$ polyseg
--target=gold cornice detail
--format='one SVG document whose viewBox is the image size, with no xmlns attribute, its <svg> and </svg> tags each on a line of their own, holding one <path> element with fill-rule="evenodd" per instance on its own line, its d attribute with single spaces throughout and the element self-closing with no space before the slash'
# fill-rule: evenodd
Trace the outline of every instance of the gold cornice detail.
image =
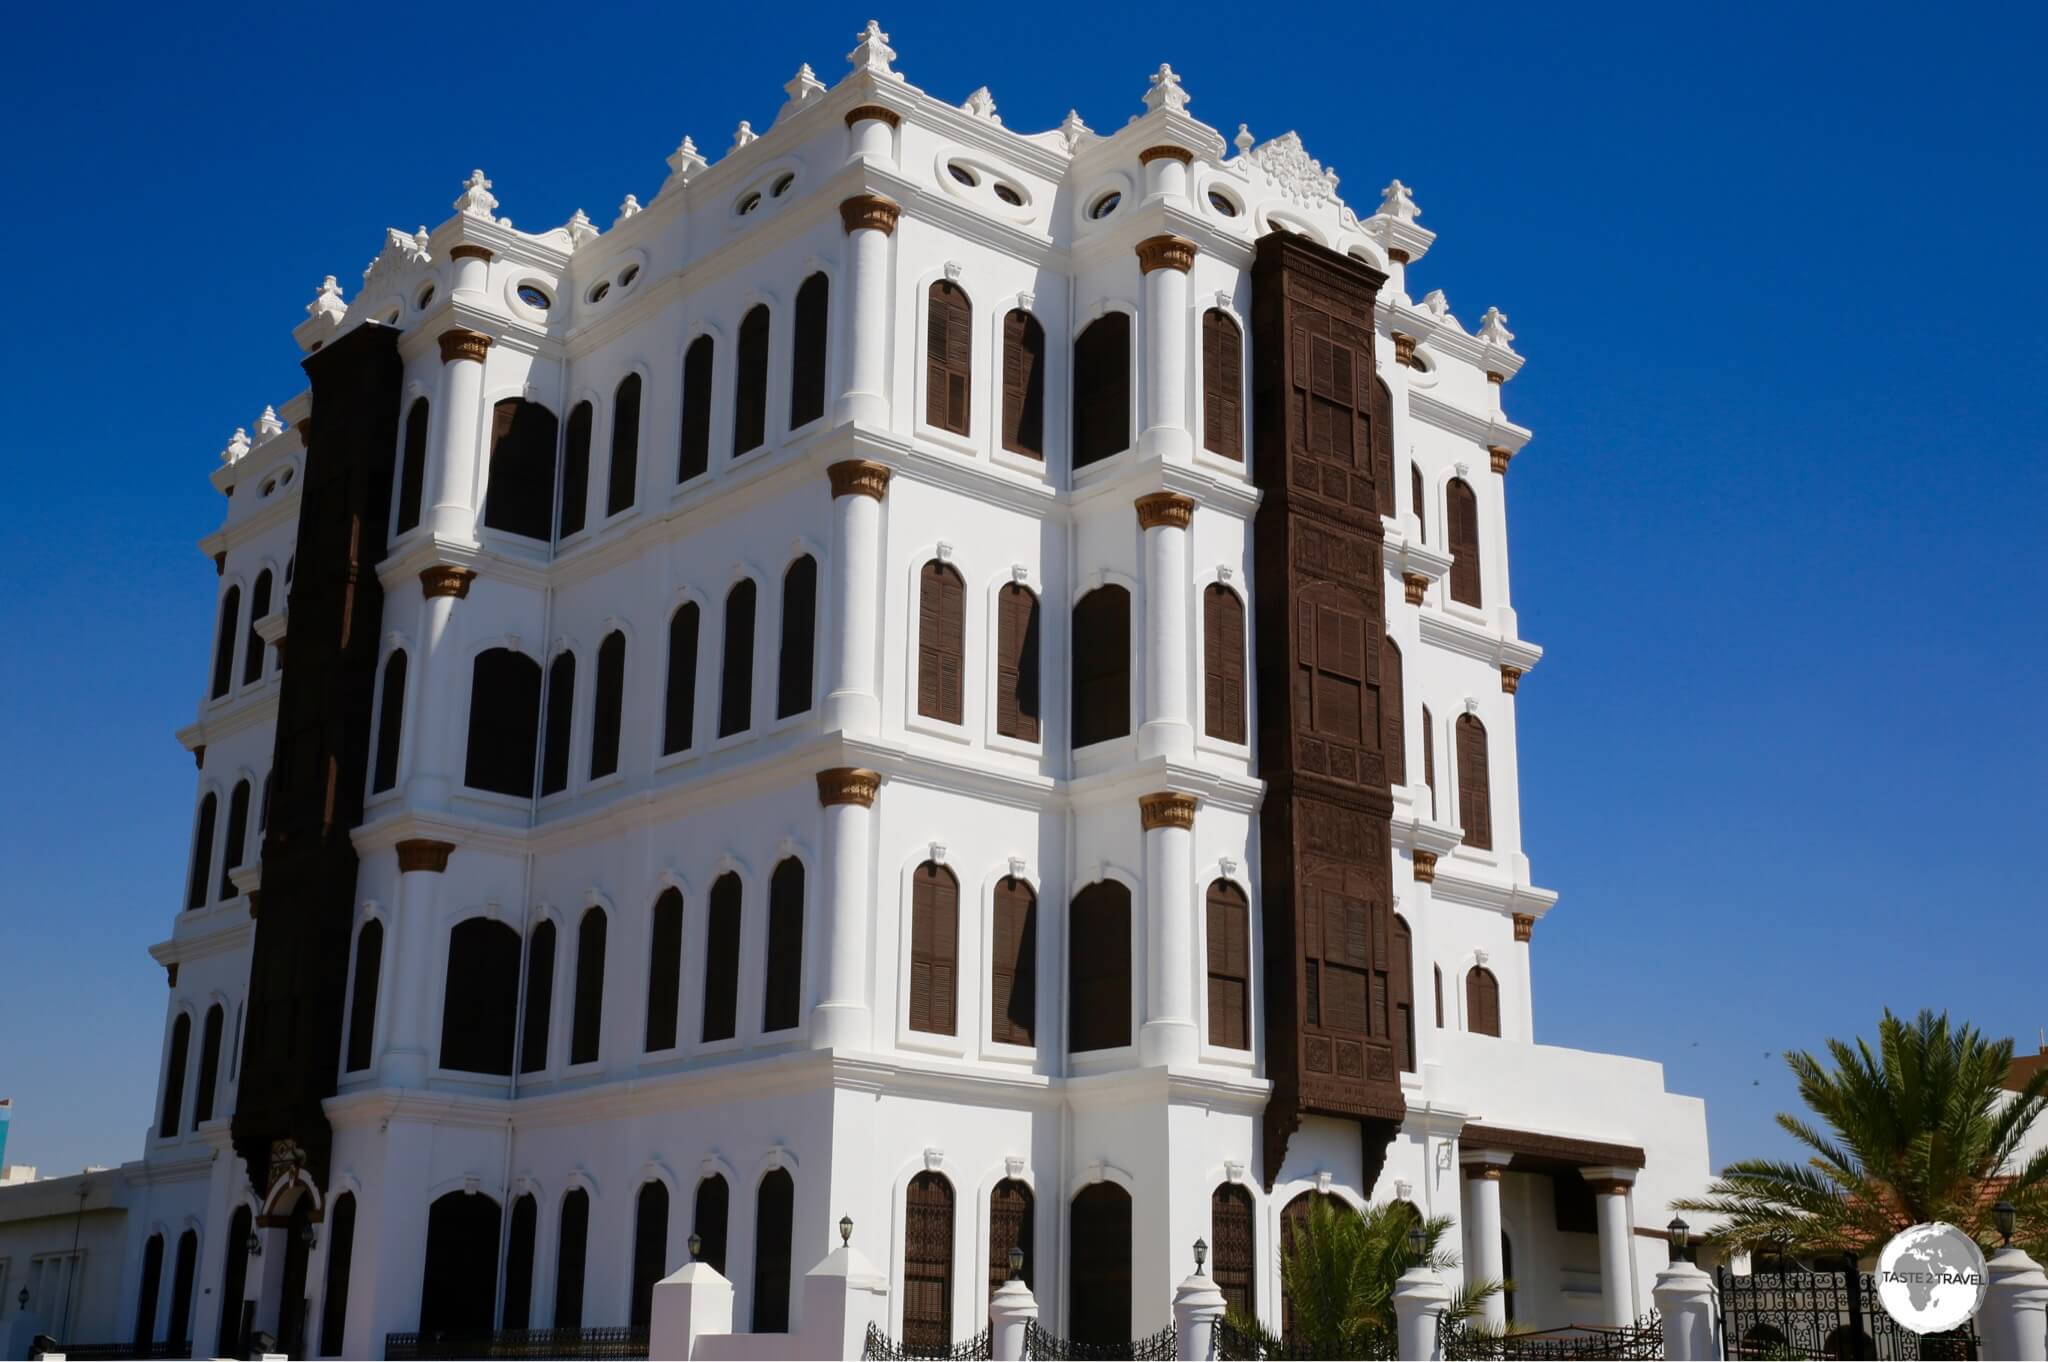
<svg viewBox="0 0 2048 1362">
<path fill-rule="evenodd" d="M 1400 248 L 1388 248 L 1387 253 L 1388 259 L 1392 262 L 1405 265 L 1410 263 L 1411 257 L 1409 252 Z"/>
<path fill-rule="evenodd" d="M 443 564 L 424 568 L 418 573 L 425 597 L 432 598 L 447 596 L 460 600 L 466 598 L 471 584 L 478 574 L 473 570 L 459 566 Z"/>
<path fill-rule="evenodd" d="M 1420 883 L 1433 883 L 1438 858 L 1437 853 L 1417 848 L 1412 853 L 1414 880 Z"/>
<path fill-rule="evenodd" d="M 1196 504 L 1192 498 L 1178 493 L 1162 491 L 1139 496 L 1134 502 L 1139 526 L 1144 530 L 1161 527 L 1189 529 Z"/>
<path fill-rule="evenodd" d="M 1138 156 L 1139 164 L 1148 164 L 1155 160 L 1164 159 L 1176 160 L 1185 165 L 1191 164 L 1194 155 L 1189 150 L 1177 146 L 1167 145 L 1157 145 L 1142 150 Z"/>
<path fill-rule="evenodd" d="M 1198 802 L 1196 796 L 1175 792 L 1158 792 L 1139 797 L 1141 824 L 1145 831 L 1166 828 L 1192 830 Z"/>
<path fill-rule="evenodd" d="M 878 796 L 881 777 L 878 772 L 864 768 L 842 767 L 819 771 L 816 776 L 818 794 L 821 806 L 852 805 L 864 808 L 872 808 Z"/>
<path fill-rule="evenodd" d="M 848 234 L 864 229 L 880 230 L 884 235 L 893 234 L 901 213 L 900 205 L 883 196 L 874 194 L 860 194 L 841 201 L 840 210 L 844 231 Z"/>
<path fill-rule="evenodd" d="M 1136 250 L 1142 273 L 1148 274 L 1163 267 L 1186 273 L 1191 270 L 1198 247 L 1192 240 L 1167 234 L 1148 238 L 1137 243 Z"/>
<path fill-rule="evenodd" d="M 1427 577 L 1419 573 L 1403 572 L 1402 579 L 1406 604 L 1418 606 L 1422 604 L 1429 582 Z"/>
<path fill-rule="evenodd" d="M 893 110 L 877 105 L 862 105 L 849 110 L 845 116 L 845 123 L 850 127 L 861 121 L 876 121 L 883 122 L 894 128 L 900 125 L 900 116 Z"/>
<path fill-rule="evenodd" d="M 429 839 L 405 839 L 395 844 L 399 870 L 403 873 L 418 871 L 445 873 L 450 855 L 456 849 L 453 843 Z"/>
<path fill-rule="evenodd" d="M 455 328 L 441 333 L 438 338 L 441 358 L 444 364 L 458 360 L 483 361 L 492 342 L 490 336 L 464 328 Z"/>
<path fill-rule="evenodd" d="M 827 471 L 833 499 L 851 495 L 865 496 L 878 501 L 884 500 L 892 472 L 887 465 L 868 460 L 846 460 L 829 465 Z"/>
</svg>

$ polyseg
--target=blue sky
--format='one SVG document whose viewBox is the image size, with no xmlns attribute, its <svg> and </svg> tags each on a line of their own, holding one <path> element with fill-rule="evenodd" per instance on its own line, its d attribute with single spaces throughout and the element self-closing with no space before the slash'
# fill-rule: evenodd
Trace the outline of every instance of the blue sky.
<svg viewBox="0 0 2048 1362">
<path fill-rule="evenodd" d="M 1714 1161 L 1787 1149 L 1769 1116 L 1795 1099 L 1780 1053 L 1872 1027 L 1881 1008 L 1945 1007 L 2029 1048 L 2048 1014 L 2038 981 L 2044 892 L 2025 858 L 2042 844 L 2043 500 L 2048 488 L 2048 298 L 2037 243 L 2045 209 L 2040 8 L 1528 6 L 1173 7 L 1009 30 L 970 6 L 899 3 L 879 15 L 911 80 L 953 101 L 987 83 L 1010 127 L 1049 128 L 1073 105 L 1098 129 L 1136 113 L 1149 71 L 1170 60 L 1207 122 L 1268 137 L 1295 128 L 1364 212 L 1394 175 L 1411 185 L 1439 244 L 1410 274 L 1415 295 L 1440 285 L 1467 324 L 1502 306 L 1529 361 L 1506 404 L 1537 436 L 1509 477 L 1515 599 L 1525 635 L 1549 650 L 1518 702 L 1526 838 L 1538 881 L 1564 896 L 1534 938 L 1539 1040 L 1661 1059 L 1671 1087 L 1708 1098 Z M 388 227 L 438 222 L 473 165 L 489 171 L 506 213 L 530 229 L 653 195 L 680 135 L 723 149 L 738 118 L 766 125 L 799 61 L 833 82 L 867 9 L 499 4 L 370 11 L 346 5 L 23 9 L 0 61 L 1 242 L 13 264 L 0 350 L 9 413 L 0 605 L 0 1093 L 17 1099 L 9 1157 L 57 1170 L 136 1156 L 150 1117 L 166 983 L 143 948 L 167 935 L 182 884 L 194 773 L 171 733 L 193 717 L 203 684 L 215 575 L 194 545 L 223 510 L 205 478 L 231 431 L 303 386 L 289 330 L 325 273 L 352 289 Z"/>
</svg>

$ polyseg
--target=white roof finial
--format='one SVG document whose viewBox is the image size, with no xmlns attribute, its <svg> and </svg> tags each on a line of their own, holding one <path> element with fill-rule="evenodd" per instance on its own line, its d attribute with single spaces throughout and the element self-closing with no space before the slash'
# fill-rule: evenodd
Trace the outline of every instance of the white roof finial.
<svg viewBox="0 0 2048 1362">
<path fill-rule="evenodd" d="M 259 442 L 266 440 L 282 432 L 284 427 L 273 406 L 267 404 L 256 423 Z"/>
<path fill-rule="evenodd" d="M 596 238 L 600 234 L 585 213 L 579 207 L 565 226 L 570 239 L 572 251 L 580 248 Z"/>
<path fill-rule="evenodd" d="M 731 146 L 730 151 L 737 151 L 757 139 L 757 135 L 752 131 L 749 120 L 741 120 L 736 128 Z"/>
<path fill-rule="evenodd" d="M 1427 294 L 1422 301 L 1422 307 L 1440 319 L 1446 317 L 1449 311 L 1447 297 L 1444 289 L 1438 288 Z"/>
<path fill-rule="evenodd" d="M 247 455 L 251 447 L 245 429 L 237 428 L 227 447 L 222 453 L 221 458 L 224 463 L 231 464 L 238 462 Z"/>
<path fill-rule="evenodd" d="M 805 62 L 794 77 L 783 87 L 788 97 L 788 103 L 785 107 L 785 113 L 792 107 L 803 105 L 822 95 L 826 88 L 816 77 L 812 68 Z"/>
<path fill-rule="evenodd" d="M 1409 189 L 1397 177 L 1384 189 L 1377 215 L 1388 216 L 1404 223 L 1413 223 L 1419 215 L 1419 210 Z"/>
<path fill-rule="evenodd" d="M 984 85 L 975 90 L 962 105 L 963 109 L 971 115 L 985 119 L 993 123 L 1000 124 L 1001 120 L 997 115 L 997 106 L 988 87 Z"/>
<path fill-rule="evenodd" d="M 880 30 L 878 21 L 871 19 L 858 37 L 856 46 L 847 59 L 856 72 L 865 72 L 875 76 L 885 76 L 900 80 L 901 76 L 893 71 L 891 64 L 897 54 L 889 45 L 888 35 Z"/>
<path fill-rule="evenodd" d="M 491 220 L 500 202 L 491 194 L 492 182 L 486 178 L 482 169 L 475 169 L 465 183 L 464 191 L 454 203 L 455 209 L 463 215 Z"/>
<path fill-rule="evenodd" d="M 700 153 L 692 138 L 685 135 L 676 150 L 666 159 L 671 171 L 671 182 L 686 183 L 692 173 L 703 169 L 708 163 Z"/>
<path fill-rule="evenodd" d="M 1070 109 L 1059 128 L 1067 153 L 1071 155 L 1075 152 L 1083 139 L 1092 134 L 1076 110 Z"/>
<path fill-rule="evenodd" d="M 1148 110 L 1156 111 L 1162 108 L 1178 111 L 1185 109 L 1191 98 L 1181 85 L 1179 78 L 1168 64 L 1162 63 L 1155 74 L 1150 77 L 1150 88 L 1144 97 L 1144 102 Z"/>
<path fill-rule="evenodd" d="M 308 315 L 315 318 L 326 316 L 338 320 L 345 315 L 347 309 L 335 276 L 327 275 L 317 291 L 316 298 L 306 308 Z"/>
<path fill-rule="evenodd" d="M 1489 307 L 1483 316 L 1478 338 L 1483 342 L 1510 348 L 1515 335 L 1508 329 L 1506 316 L 1496 307 Z"/>
<path fill-rule="evenodd" d="M 635 195 L 628 193 L 620 206 L 615 224 L 623 222 L 639 214 L 642 210 L 642 206 Z"/>
<path fill-rule="evenodd" d="M 1255 138 L 1245 123 L 1241 123 L 1233 142 L 1240 156 L 1247 155 L 1255 144 Z"/>
</svg>

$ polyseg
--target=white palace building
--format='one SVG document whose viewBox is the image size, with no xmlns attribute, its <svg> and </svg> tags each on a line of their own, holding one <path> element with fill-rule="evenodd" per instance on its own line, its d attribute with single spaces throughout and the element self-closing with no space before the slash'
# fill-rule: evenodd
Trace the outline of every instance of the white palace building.
<svg viewBox="0 0 2048 1362">
<path fill-rule="evenodd" d="M 192 861 L 155 956 L 169 976 L 159 1090 L 142 1159 L 75 1188 L 0 1191 L 0 1332 L 238 1352 L 262 1332 L 294 1356 L 381 1357 L 394 1332 L 645 1325 L 653 1282 L 698 1254 L 734 1282 L 736 1329 L 775 1333 L 802 1319 L 802 1274 L 838 1243 L 841 1216 L 886 1278 L 892 1335 L 940 1343 L 975 1333 L 1017 1244 L 1049 1331 L 1115 1341 L 1160 1329 L 1198 1237 L 1227 1296 L 1281 1326 L 1280 1249 L 1314 1198 L 1407 1202 L 1455 1220 L 1466 1271 L 1513 1278 L 1512 1316 L 1532 1326 L 1631 1320 L 1647 1308 L 1669 1202 L 1709 1176 L 1703 1104 L 1666 1092 L 1658 1064 L 1534 1043 L 1530 947 L 1557 895 L 1533 884 L 1517 798 L 1516 689 L 1540 657 L 1510 606 L 1506 486 L 1528 432 L 1503 412 L 1521 358 L 1497 309 L 1474 330 L 1409 283 L 1434 239 L 1398 180 L 1362 218 L 1296 136 L 1220 135 L 1165 66 L 1121 127 L 1013 131 L 983 89 L 956 107 L 906 82 L 872 23 L 834 86 L 801 69 L 770 127 L 740 127 L 716 163 L 685 138 L 652 200 L 541 232 L 516 231 L 479 171 L 439 227 L 391 233 L 352 300 L 328 278 L 295 331 L 311 386 L 236 436 L 213 475 L 226 516 L 201 543 L 220 579 L 197 719 L 178 736 L 198 762 Z"/>
</svg>

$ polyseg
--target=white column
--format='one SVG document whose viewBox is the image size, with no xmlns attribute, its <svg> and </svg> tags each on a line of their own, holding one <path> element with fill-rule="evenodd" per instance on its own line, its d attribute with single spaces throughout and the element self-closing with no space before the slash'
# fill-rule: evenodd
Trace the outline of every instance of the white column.
<svg viewBox="0 0 2048 1362">
<path fill-rule="evenodd" d="M 1172 1303 L 1173 1319 L 1176 1331 L 1176 1356 L 1184 1362 L 1206 1362 L 1216 1355 L 1212 1342 L 1215 1329 L 1223 1320 L 1227 1312 L 1227 1300 L 1215 1283 L 1198 1268 L 1196 1274 L 1182 1280 L 1176 1288 Z"/>
<path fill-rule="evenodd" d="M 489 266 L 494 254 L 487 248 L 472 244 L 459 244 L 449 250 L 448 257 L 453 263 L 454 277 L 451 293 L 483 294 L 487 291 Z"/>
<path fill-rule="evenodd" d="M 855 734 L 873 734 L 881 727 L 876 663 L 881 624 L 882 507 L 891 474 L 888 466 L 864 460 L 848 460 L 828 467 L 833 503 L 834 608 L 827 648 L 827 691 L 822 708 L 826 729 Z"/>
<path fill-rule="evenodd" d="M 834 423 L 856 422 L 882 428 L 889 424 L 890 405 L 887 393 L 887 356 L 890 328 L 888 243 L 901 211 L 895 202 L 876 194 L 859 194 L 840 203 L 842 223 L 849 239 L 845 342 L 847 387 L 835 406 Z"/>
<path fill-rule="evenodd" d="M 1704 1362 L 1722 1357 L 1717 1338 L 1718 1314 L 1712 1277 L 1690 1262 L 1677 1261 L 1660 1270 L 1653 1286 L 1653 1300 L 1661 1318 L 1667 1362 Z M 2010 1355 L 1993 1351 L 1985 1356 Z"/>
<path fill-rule="evenodd" d="M 1633 1323 L 1638 1313 L 1635 1307 L 1633 1262 L 1633 1229 L 1629 1193 L 1636 1175 L 1633 1169 L 1622 1167 L 1581 1168 L 1580 1174 L 1593 1189 L 1596 1198 L 1603 1322 L 1621 1326 Z"/>
<path fill-rule="evenodd" d="M 440 333 L 439 344 L 444 367 L 438 414 L 439 441 L 430 446 L 424 478 L 425 523 L 433 537 L 463 543 L 474 542 L 477 521 L 476 478 L 482 423 L 484 363 L 492 338 L 472 330 L 457 328 Z M 460 265 L 466 269 L 475 262 L 462 260 Z"/>
<path fill-rule="evenodd" d="M 1503 1279 L 1500 1180 L 1512 1155 L 1504 1151 L 1470 1150 L 1460 1152 L 1466 1181 L 1463 1202 L 1468 1274 L 1473 1279 L 1495 1281 Z M 1481 1317 L 1490 1328 L 1499 1329 L 1506 1325 L 1505 1294 L 1497 1292 L 1486 1299 L 1481 1310 Z"/>
<path fill-rule="evenodd" d="M 1189 674 L 1193 661 L 1190 634 L 1188 535 L 1195 504 L 1189 497 L 1161 491 L 1138 498 L 1135 505 L 1144 540 L 1145 601 L 1144 612 L 1145 710 L 1138 737 L 1139 757 L 1188 757 L 1193 751 Z"/>
<path fill-rule="evenodd" d="M 900 122 L 900 117 L 893 111 L 877 105 L 863 105 L 848 111 L 845 120 L 851 132 L 851 152 L 848 162 L 858 162 L 892 168 L 894 164 L 893 132 Z"/>
<path fill-rule="evenodd" d="M 431 1003 L 442 993 L 433 974 L 433 936 L 441 879 L 454 846 L 447 842 L 415 839 L 398 842 L 396 852 L 400 871 L 398 901 L 395 908 L 397 949 L 390 954 L 393 965 L 380 988 L 391 990 L 392 1001 L 385 1046 L 378 1065 L 382 1085 L 403 1088 L 424 1088 L 432 1060 L 428 1047 L 431 1028 Z"/>
<path fill-rule="evenodd" d="M 818 795 L 824 810 L 823 856 L 826 879 L 818 916 L 817 972 L 810 1041 L 814 1048 L 863 1050 L 872 1046 L 872 1013 L 868 998 L 867 946 L 870 930 L 872 879 L 870 848 L 873 805 L 879 792 L 880 775 L 860 768 L 833 768 L 817 774 Z"/>
<path fill-rule="evenodd" d="M 260 1246 L 261 1256 L 249 1265 L 248 1276 L 253 1292 L 244 1299 L 255 1299 L 256 1305 L 250 1327 L 252 1334 L 263 1333 L 276 1337 L 279 1331 L 289 1233 L 284 1216 L 277 1216 L 275 1224 L 264 1224 L 264 1218 L 259 1218 L 254 1232 Z"/>
<path fill-rule="evenodd" d="M 470 680 L 468 663 L 455 643 L 452 622 L 455 603 L 465 598 L 476 574 L 471 569 L 442 565 L 421 570 L 422 598 L 418 642 L 409 661 L 413 712 L 405 717 L 413 735 L 410 772 L 403 781 L 407 804 L 415 809 L 446 808 L 461 787 L 467 737 L 465 726 L 456 720 L 464 712 L 463 697 Z"/>
<path fill-rule="evenodd" d="M 1194 443 L 1187 421 L 1189 273 L 1196 251 L 1193 241 L 1167 234 L 1140 241 L 1137 250 L 1144 278 L 1143 299 L 1145 424 L 1137 444 L 1142 455 L 1185 460 L 1191 457 Z"/>
<path fill-rule="evenodd" d="M 1979 1317 L 1984 1357 L 2017 1359 L 2021 1362 L 2039 1362 L 2048 1356 L 2048 1273 L 2018 1246 L 2009 1244 L 1992 1255 L 1987 1264 L 1988 1278 L 1986 1297 Z"/>
<path fill-rule="evenodd" d="M 1142 1065 L 1192 1065 L 1199 1057 L 1199 1041 L 1193 999 L 1195 961 L 1194 929 L 1199 911 L 1193 882 L 1192 829 L 1197 803 L 1193 795 L 1165 792 L 1143 795 L 1139 801 L 1145 843 L 1146 949 L 1146 989 L 1139 1052 Z"/>
<path fill-rule="evenodd" d="M 1024 1340 L 1028 1325 L 1039 1319 L 1039 1307 L 1030 1289 L 1020 1278 L 1011 1277 L 991 1295 L 989 1310 L 991 1333 L 991 1356 L 998 1362 L 1020 1362 L 1025 1357 Z"/>
<path fill-rule="evenodd" d="M 1439 1322 L 1449 1300 L 1450 1290 L 1437 1271 L 1425 1265 L 1418 1265 L 1402 1275 L 1395 1284 L 1393 1298 L 1398 1333 L 1397 1356 L 1405 1362 L 1425 1362 L 1438 1357 Z"/>
<path fill-rule="evenodd" d="M 1158 145 L 1139 152 L 1139 160 L 1144 169 L 1146 200 L 1164 199 L 1185 204 L 1188 196 L 1189 168 L 1193 154 L 1184 148 L 1168 145 Z"/>
</svg>

